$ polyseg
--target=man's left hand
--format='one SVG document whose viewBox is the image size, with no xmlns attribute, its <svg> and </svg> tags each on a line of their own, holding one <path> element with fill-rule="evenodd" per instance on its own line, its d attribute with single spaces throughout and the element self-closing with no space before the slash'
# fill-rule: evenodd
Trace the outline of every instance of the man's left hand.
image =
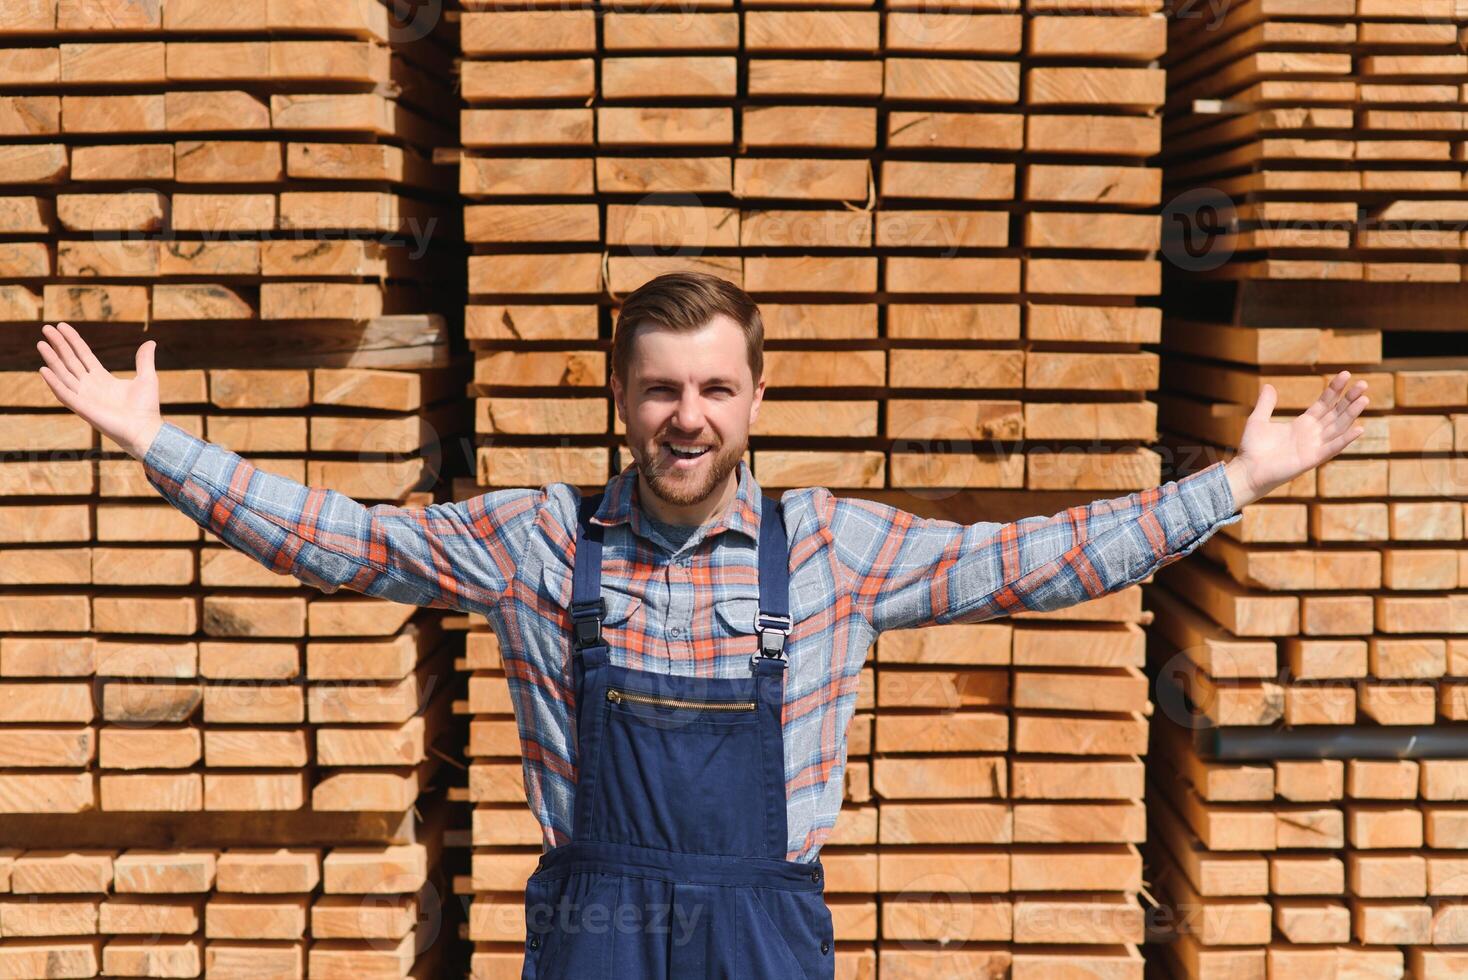
<svg viewBox="0 0 1468 980">
<path fill-rule="evenodd" d="M 1277 400 L 1277 390 L 1266 383 L 1245 426 L 1237 455 L 1225 465 L 1237 507 L 1242 508 L 1311 469 L 1333 458 L 1363 433 L 1364 429 L 1354 423 L 1370 402 L 1365 394 L 1367 382 L 1359 380 L 1347 387 L 1351 376 L 1349 371 L 1340 371 L 1329 383 L 1318 398 L 1305 412 L 1290 420 L 1278 422 L 1270 419 Z"/>
</svg>

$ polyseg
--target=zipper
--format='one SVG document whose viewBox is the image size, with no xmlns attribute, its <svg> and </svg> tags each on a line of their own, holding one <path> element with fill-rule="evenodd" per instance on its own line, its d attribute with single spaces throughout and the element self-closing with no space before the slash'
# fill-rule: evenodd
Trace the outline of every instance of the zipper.
<svg viewBox="0 0 1468 980">
<path fill-rule="evenodd" d="M 607 693 L 607 700 L 619 704 L 625 701 L 640 704 L 678 708 L 692 708 L 702 710 L 729 711 L 755 711 L 757 706 L 754 701 L 708 700 L 672 698 L 608 688 Z"/>
</svg>

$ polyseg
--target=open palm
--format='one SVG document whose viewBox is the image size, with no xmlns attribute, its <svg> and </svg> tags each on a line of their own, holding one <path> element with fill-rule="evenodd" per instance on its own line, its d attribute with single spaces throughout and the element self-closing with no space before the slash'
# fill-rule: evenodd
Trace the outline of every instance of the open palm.
<svg viewBox="0 0 1468 980">
<path fill-rule="evenodd" d="M 59 401 L 139 459 L 146 451 L 161 422 L 159 387 L 153 360 L 156 343 L 150 340 L 140 346 L 136 355 L 136 375 L 130 379 L 118 378 L 105 369 L 76 330 L 69 323 L 59 322 L 56 326 L 44 325 L 42 331 L 46 339 L 36 344 L 45 363 L 39 372 Z"/>
<path fill-rule="evenodd" d="M 1362 434 L 1364 430 L 1355 424 L 1370 400 L 1365 396 L 1366 382 L 1358 381 L 1347 389 L 1350 372 L 1341 370 L 1306 411 L 1287 421 L 1272 421 L 1271 416 L 1277 401 L 1277 393 L 1272 385 L 1265 384 L 1244 429 L 1238 456 L 1252 489 L 1260 496 L 1332 458 Z"/>
</svg>

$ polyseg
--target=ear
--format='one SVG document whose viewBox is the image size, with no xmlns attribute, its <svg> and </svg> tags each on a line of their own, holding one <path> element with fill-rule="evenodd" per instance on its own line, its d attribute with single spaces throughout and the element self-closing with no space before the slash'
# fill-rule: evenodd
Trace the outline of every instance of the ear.
<svg viewBox="0 0 1468 980">
<path fill-rule="evenodd" d="M 749 422 L 751 428 L 756 421 L 762 403 L 762 399 L 766 386 L 766 381 L 762 378 L 755 387 L 753 398 L 750 409 Z"/>
</svg>

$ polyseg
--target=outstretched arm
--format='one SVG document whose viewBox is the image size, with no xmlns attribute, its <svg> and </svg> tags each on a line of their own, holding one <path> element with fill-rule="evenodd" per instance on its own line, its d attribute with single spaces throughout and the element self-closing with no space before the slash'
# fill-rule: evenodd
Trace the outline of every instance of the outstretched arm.
<svg viewBox="0 0 1468 980">
<path fill-rule="evenodd" d="M 977 622 L 1025 610 L 1046 611 L 1073 605 L 1132 585 L 1196 549 L 1221 527 L 1239 520 L 1242 507 L 1336 455 L 1362 433 L 1354 423 L 1367 404 L 1364 381 L 1346 389 L 1350 374 L 1341 371 L 1310 409 L 1289 423 L 1271 422 L 1275 391 L 1266 385 L 1248 423 L 1236 457 L 1152 489 L 1013 522 L 964 524 L 921 518 L 893 507 L 816 490 L 815 507 L 832 538 L 837 566 L 859 611 L 877 632 L 953 622 Z"/>
<path fill-rule="evenodd" d="M 173 505 L 226 544 L 268 567 L 328 593 L 343 588 L 414 605 L 486 612 L 506 590 L 545 491 L 531 489 L 502 490 L 463 501 L 408 508 L 384 504 L 366 506 L 334 490 L 309 487 L 255 467 L 239 455 L 162 420 L 152 340 L 138 348 L 135 377 L 123 380 L 106 371 L 73 326 L 42 327 L 47 340 L 37 343 L 46 365 L 39 370 L 58 400 L 143 462 L 146 479 Z"/>
</svg>

